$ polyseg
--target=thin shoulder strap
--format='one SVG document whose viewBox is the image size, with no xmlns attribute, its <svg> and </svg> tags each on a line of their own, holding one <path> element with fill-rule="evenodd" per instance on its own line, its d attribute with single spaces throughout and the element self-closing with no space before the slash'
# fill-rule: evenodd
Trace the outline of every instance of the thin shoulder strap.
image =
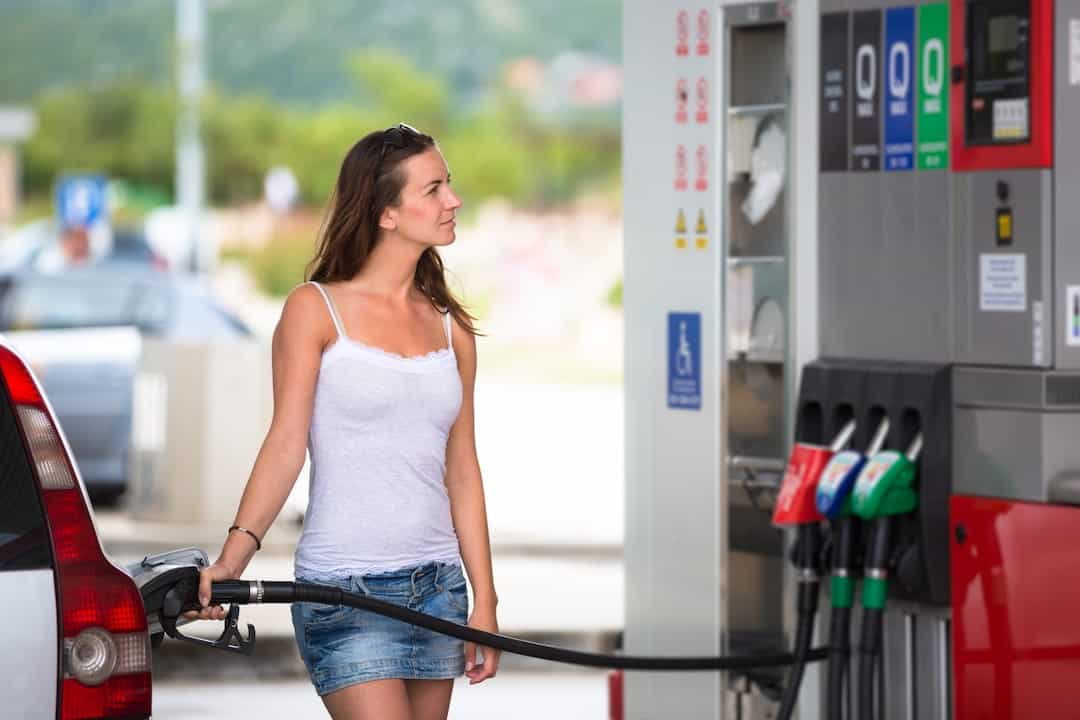
<svg viewBox="0 0 1080 720">
<path fill-rule="evenodd" d="M 448 349 L 453 353 L 453 348 L 451 328 L 451 324 L 452 314 L 448 309 L 444 314 L 444 320 L 445 328 L 448 344 Z"/>
<path fill-rule="evenodd" d="M 333 302 L 327 290 L 317 282 L 313 281 L 308 282 L 315 286 L 323 297 L 325 301 L 338 334 L 342 338 L 349 339 L 344 330 L 343 325 Z"/>
</svg>

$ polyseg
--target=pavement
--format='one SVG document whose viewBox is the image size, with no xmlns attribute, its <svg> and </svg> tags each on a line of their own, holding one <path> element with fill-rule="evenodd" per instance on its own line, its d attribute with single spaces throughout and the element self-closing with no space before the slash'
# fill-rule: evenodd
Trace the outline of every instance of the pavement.
<svg viewBox="0 0 1080 720">
<path fill-rule="evenodd" d="M 469 685 L 464 678 L 455 682 L 448 720 L 552 720 L 602 720 L 608 717 L 607 673 L 602 671 L 584 671 L 579 673 L 553 675 L 549 673 L 500 673 L 495 677 L 477 685 Z M 250 718 L 255 717 L 324 720 L 329 716 L 308 680 L 280 680 L 272 683 L 246 680 L 217 683 L 209 688 L 200 682 L 158 683 L 155 678 L 153 693 L 153 717 L 157 720 L 194 720 Z"/>
</svg>

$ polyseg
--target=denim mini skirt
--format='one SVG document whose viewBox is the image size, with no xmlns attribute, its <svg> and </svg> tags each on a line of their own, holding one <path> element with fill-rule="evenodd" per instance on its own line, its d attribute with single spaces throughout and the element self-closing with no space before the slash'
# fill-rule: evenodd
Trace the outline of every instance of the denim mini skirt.
<svg viewBox="0 0 1080 720">
<path fill-rule="evenodd" d="M 293 626 L 300 653 L 317 692 L 322 696 L 356 683 L 382 679 L 452 679 L 464 674 L 464 641 L 368 611 L 302 602 L 292 605 Z M 297 576 L 296 581 L 331 585 L 460 624 L 466 624 L 468 612 L 466 582 L 460 565 L 432 561 L 415 567 L 383 573 L 345 577 L 325 577 Z"/>
</svg>

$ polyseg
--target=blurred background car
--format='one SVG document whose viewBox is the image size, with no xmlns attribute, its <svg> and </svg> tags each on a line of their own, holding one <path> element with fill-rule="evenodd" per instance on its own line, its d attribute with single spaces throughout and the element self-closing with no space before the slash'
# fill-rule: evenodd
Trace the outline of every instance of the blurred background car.
<svg viewBox="0 0 1080 720">
<path fill-rule="evenodd" d="M 181 342 L 254 337 L 247 325 L 220 305 L 203 282 L 194 276 L 157 270 L 153 264 L 120 258 L 58 273 L 19 271 L 0 277 L 0 334 L 28 360 L 53 402 L 53 406 L 69 440 L 93 501 L 101 503 L 114 503 L 127 487 L 134 381 L 143 337 L 149 337 Z"/>
<path fill-rule="evenodd" d="M 61 230 L 55 218 L 48 217 L 26 223 L 7 235 L 0 244 L 0 272 L 7 273 L 22 271 L 47 271 L 50 257 L 59 245 Z M 147 264 L 159 269 L 167 269 L 169 264 L 166 258 L 152 247 L 144 224 L 131 223 L 119 225 L 114 228 L 102 225 L 90 229 L 90 243 L 94 256 L 105 262 L 126 262 Z"/>
</svg>

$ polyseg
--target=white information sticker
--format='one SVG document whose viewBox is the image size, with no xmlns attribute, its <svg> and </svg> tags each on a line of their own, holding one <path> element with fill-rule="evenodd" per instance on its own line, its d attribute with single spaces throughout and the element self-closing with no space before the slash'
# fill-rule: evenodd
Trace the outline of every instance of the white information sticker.
<svg viewBox="0 0 1080 720">
<path fill-rule="evenodd" d="M 1070 19 L 1069 24 L 1069 54 L 1070 62 L 1069 81 L 1070 85 L 1080 85 L 1080 19 Z"/>
<path fill-rule="evenodd" d="M 1066 287 L 1066 303 L 1065 307 L 1066 319 L 1066 345 L 1073 347 L 1080 346 L 1080 285 L 1070 285 Z"/>
<path fill-rule="evenodd" d="M 998 140 L 1023 139 L 1028 137 L 1028 98 L 1007 100 L 993 100 L 993 139 Z"/>
<path fill-rule="evenodd" d="M 980 310 L 986 312 L 1022 312 L 1026 310 L 1026 256 L 1022 254 L 981 254 L 979 287 L 980 297 Z"/>
</svg>

